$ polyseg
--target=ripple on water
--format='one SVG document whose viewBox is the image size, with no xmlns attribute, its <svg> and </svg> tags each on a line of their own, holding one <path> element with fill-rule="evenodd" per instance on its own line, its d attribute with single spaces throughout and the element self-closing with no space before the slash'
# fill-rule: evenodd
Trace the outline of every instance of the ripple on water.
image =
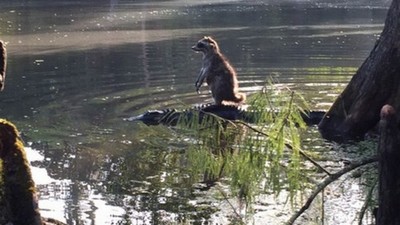
<svg viewBox="0 0 400 225">
<path fill-rule="evenodd" d="M 387 6 L 376 1 L 370 6 L 361 5 L 362 0 L 331 4 L 323 1 L 272 1 L 268 2 L 234 1 L 178 1 L 143 2 L 111 1 L 106 3 L 46 2 L 30 2 L 21 6 L 9 1 L 0 3 L 0 18 L 7 23 L 1 38 L 7 41 L 10 58 L 6 90 L 2 92 L 1 101 L 6 107 L 0 107 L 0 114 L 14 121 L 32 142 L 40 142 L 48 147 L 28 149 L 28 154 L 33 166 L 32 170 L 41 193 L 41 212 L 46 216 L 81 224 L 114 224 L 125 217 L 142 224 L 149 224 L 159 217 L 170 222 L 189 215 L 196 221 L 227 224 L 232 213 L 226 202 L 216 198 L 212 191 L 192 195 L 193 185 L 185 174 L 180 174 L 182 165 L 186 165 L 181 153 L 190 139 L 178 142 L 172 131 L 164 127 L 150 127 L 125 122 L 121 118 L 138 114 L 150 109 L 170 108 L 184 108 L 189 105 L 213 101 L 207 87 L 202 88 L 200 96 L 195 92 L 194 83 L 201 66 L 201 55 L 193 53 L 189 48 L 203 35 L 212 35 L 219 41 L 221 49 L 238 71 L 241 91 L 250 94 L 261 89 L 271 76 L 279 88 L 289 88 L 303 94 L 313 109 L 328 109 L 370 51 L 382 28 Z M 334 186 L 326 196 L 326 213 L 329 224 L 349 224 L 360 204 L 360 190 L 352 181 Z M 256 224 L 274 223 L 285 220 L 290 214 L 283 195 L 274 200 L 268 195 L 259 197 L 253 219 Z M 315 129 L 306 144 L 324 156 L 328 154 Z M 348 193 L 339 193 L 340 189 L 349 189 Z"/>
</svg>

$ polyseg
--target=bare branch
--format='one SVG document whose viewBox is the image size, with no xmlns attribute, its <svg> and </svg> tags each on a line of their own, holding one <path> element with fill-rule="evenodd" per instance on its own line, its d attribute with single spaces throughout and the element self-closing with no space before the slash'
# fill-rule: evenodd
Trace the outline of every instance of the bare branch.
<svg viewBox="0 0 400 225">
<path fill-rule="evenodd" d="M 292 225 L 296 220 L 299 217 L 309 208 L 311 204 L 318 194 L 322 191 L 331 183 L 335 181 L 343 175 L 351 171 L 360 167 L 377 161 L 377 157 L 375 156 L 373 157 L 367 158 L 362 160 L 353 162 L 337 172 L 330 175 L 321 182 L 312 192 L 310 196 L 306 202 L 300 210 L 292 216 L 286 224 L 287 225 Z"/>
<path fill-rule="evenodd" d="M 222 188 L 217 185 L 216 187 L 219 192 L 221 193 L 224 198 L 228 203 L 237 217 L 239 219 L 241 220 L 239 221 L 243 221 L 243 218 L 233 205 L 230 201 L 227 195 Z"/>
<path fill-rule="evenodd" d="M 376 178 L 372 186 L 369 190 L 367 194 L 366 199 L 363 206 L 362 207 L 359 214 L 359 225 L 362 225 L 362 221 L 365 214 L 371 201 L 374 191 L 378 183 L 377 179 Z"/>
</svg>

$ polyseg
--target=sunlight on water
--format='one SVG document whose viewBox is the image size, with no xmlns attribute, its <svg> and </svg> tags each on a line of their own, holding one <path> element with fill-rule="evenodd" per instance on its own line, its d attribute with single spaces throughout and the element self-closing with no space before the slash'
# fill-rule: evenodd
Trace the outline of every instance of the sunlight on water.
<svg viewBox="0 0 400 225">
<path fill-rule="evenodd" d="M 68 187 L 71 181 L 67 180 L 61 181 L 51 178 L 45 168 L 40 168 L 35 166 L 31 166 L 31 170 L 33 178 L 40 194 L 40 202 L 39 206 L 41 211 L 42 216 L 49 217 L 65 222 L 64 208 L 66 207 L 65 200 L 68 196 L 69 189 L 68 191 L 62 187 Z M 24 147 L 27 155 L 28 161 L 33 162 L 40 161 L 44 161 L 44 156 L 37 151 L 29 147 Z"/>
<path fill-rule="evenodd" d="M 33 177 L 40 193 L 40 202 L 39 206 L 41 211 L 42 216 L 56 219 L 67 223 L 65 213 L 66 209 L 71 206 L 67 202 L 71 196 L 71 187 L 72 185 L 70 180 L 57 180 L 50 178 L 46 170 L 46 169 L 33 166 L 31 168 Z M 92 224 L 93 222 L 96 224 L 112 224 L 122 219 L 125 212 L 124 208 L 110 205 L 102 195 L 96 190 L 88 185 L 80 190 L 85 195 L 80 197 L 79 206 L 82 214 L 80 215 L 83 224 Z M 25 148 L 29 162 L 44 161 L 44 156 L 37 151 L 29 147 Z"/>
<path fill-rule="evenodd" d="M 306 1 L 232 1 L 226 0 L 208 1 L 134 1 L 114 0 L 109 2 L 42 1 L 23 4 L 11 1 L 0 3 L 0 38 L 6 42 L 9 55 L 6 89 L 1 93 L 0 114 L 15 123 L 22 132 L 28 144 L 27 150 L 35 181 L 40 191 L 40 208 L 43 216 L 52 217 L 70 224 L 116 224 L 127 220 L 135 224 L 155 224 L 191 222 L 195 224 L 228 224 L 234 213 L 226 200 L 220 198 L 217 190 L 199 191 L 193 188 L 198 182 L 187 176 L 186 160 L 183 156 L 188 140 L 177 140 L 176 130 L 164 127 L 148 127 L 140 123 L 127 122 L 122 119 L 140 114 L 150 109 L 183 108 L 212 101 L 208 87 L 202 87 L 200 94 L 196 93 L 194 83 L 201 66 L 201 56 L 189 48 L 204 35 L 211 35 L 217 39 L 223 52 L 237 70 L 241 91 L 249 95 L 262 89 L 269 78 L 273 79 L 277 87 L 301 92 L 314 110 L 327 110 L 369 53 L 382 28 L 387 6 L 380 1 L 369 2 L 367 7 L 363 1 L 338 1 L 334 4 L 324 0 Z M 350 224 L 360 204 L 360 185 L 344 182 L 344 188 L 351 190 L 346 196 L 338 189 L 330 190 L 326 200 L 326 224 Z M 266 193 L 257 200 L 252 221 L 256 224 L 274 224 L 285 221 L 292 213 L 284 193 L 276 198 Z M 336 156 L 327 149 L 314 126 L 305 140 L 313 151 Z M 312 224 L 317 211 L 310 211 L 305 220 Z M 231 199 L 238 208 L 238 203 Z"/>
<path fill-rule="evenodd" d="M 34 176 L 34 180 L 37 185 L 44 184 L 48 184 L 55 181 L 54 179 L 49 176 L 46 169 L 32 166 L 31 168 L 33 176 Z M 44 159 L 43 155 L 29 147 L 26 147 L 25 149 L 27 157 L 30 162 L 35 161 L 43 161 Z"/>
</svg>

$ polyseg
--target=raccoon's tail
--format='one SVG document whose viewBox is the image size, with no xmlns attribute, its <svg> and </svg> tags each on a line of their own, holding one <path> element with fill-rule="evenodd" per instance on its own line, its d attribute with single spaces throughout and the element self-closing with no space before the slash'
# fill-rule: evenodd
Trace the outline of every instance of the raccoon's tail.
<svg viewBox="0 0 400 225">
<path fill-rule="evenodd" d="M 244 93 L 236 93 L 235 96 L 234 102 L 239 103 L 244 103 L 246 100 L 246 94 Z"/>
<path fill-rule="evenodd" d="M 231 99 L 222 101 L 222 104 L 225 105 L 238 105 L 243 104 L 246 100 L 246 94 L 242 93 L 238 93 L 240 92 L 236 93 L 235 93 Z"/>
<path fill-rule="evenodd" d="M 224 100 L 222 101 L 222 105 L 231 105 L 236 106 L 240 105 L 244 103 L 246 99 L 246 95 L 243 93 L 235 93 L 234 97 L 229 100 Z"/>
</svg>

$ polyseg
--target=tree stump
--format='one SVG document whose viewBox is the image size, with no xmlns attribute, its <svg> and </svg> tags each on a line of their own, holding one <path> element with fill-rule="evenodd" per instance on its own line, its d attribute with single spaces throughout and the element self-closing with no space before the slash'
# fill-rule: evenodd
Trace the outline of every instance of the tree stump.
<svg viewBox="0 0 400 225">
<path fill-rule="evenodd" d="M 388 12 L 384 28 L 372 51 L 353 77 L 348 85 L 342 93 L 336 100 L 319 125 L 320 132 L 324 138 L 339 142 L 344 142 L 350 140 L 362 139 L 366 133 L 377 125 L 381 108 L 386 104 L 392 105 L 396 108 L 400 108 L 400 0 L 393 0 Z"/>
<path fill-rule="evenodd" d="M 379 206 L 377 216 L 377 225 L 400 225 L 400 148 L 400 131 L 397 122 L 395 109 L 391 105 L 386 105 L 381 109 L 380 132 L 381 136 L 380 137 L 378 149 L 379 165 Z"/>
</svg>

